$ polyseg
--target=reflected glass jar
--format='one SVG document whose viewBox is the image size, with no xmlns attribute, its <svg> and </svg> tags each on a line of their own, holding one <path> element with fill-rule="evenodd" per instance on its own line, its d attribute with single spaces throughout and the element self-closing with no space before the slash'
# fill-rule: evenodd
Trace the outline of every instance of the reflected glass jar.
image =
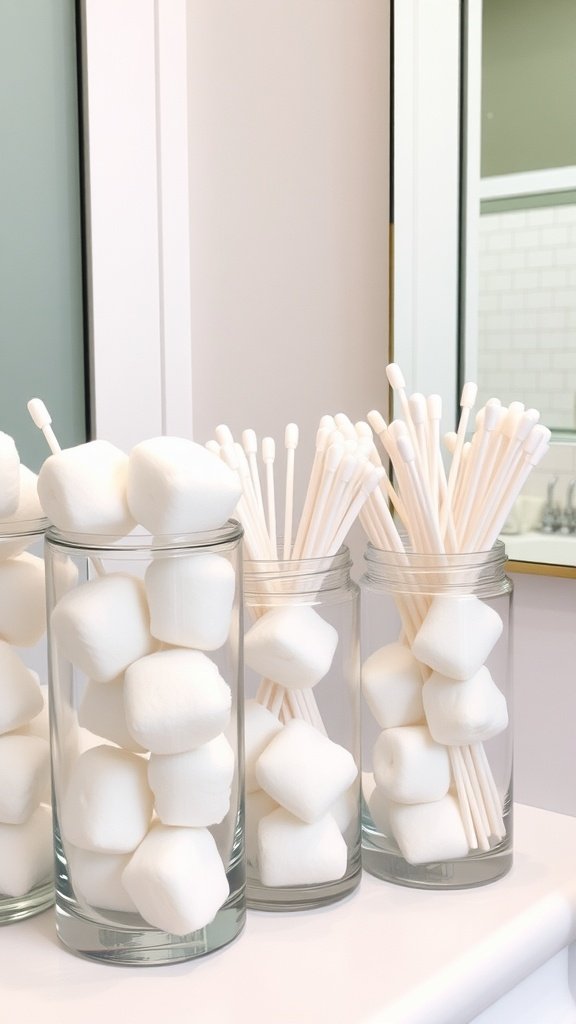
<svg viewBox="0 0 576 1024">
<path fill-rule="evenodd" d="M 0 522 L 0 924 L 28 917 L 45 909 L 54 902 L 50 780 L 50 762 L 47 689 L 46 620 L 43 538 L 47 523 L 44 518 L 31 521 Z"/>
<path fill-rule="evenodd" d="M 76 536 L 48 530 L 46 549 L 50 652 L 57 930 L 62 942 L 74 951 L 97 960 L 146 964 L 185 960 L 208 953 L 230 942 L 242 929 L 245 917 L 242 784 L 241 575 L 241 528 L 233 521 L 217 531 L 176 537 L 131 536 L 121 539 Z"/>
<path fill-rule="evenodd" d="M 360 875 L 360 658 L 358 629 L 359 589 L 350 579 L 349 549 L 343 547 L 336 556 L 288 561 L 246 561 L 244 568 L 246 619 L 245 647 L 246 691 L 245 718 L 247 905 L 262 910 L 302 910 L 339 900 L 357 887 Z"/>
<path fill-rule="evenodd" d="M 363 865 L 371 873 L 389 881 L 422 888 L 459 888 L 489 883 L 509 872 L 512 862 L 512 756 L 511 657 L 512 583 L 505 573 L 506 555 L 501 541 L 488 552 L 447 555 L 398 554 L 367 547 L 365 573 L 361 581 L 363 600 L 362 644 L 363 736 Z"/>
</svg>

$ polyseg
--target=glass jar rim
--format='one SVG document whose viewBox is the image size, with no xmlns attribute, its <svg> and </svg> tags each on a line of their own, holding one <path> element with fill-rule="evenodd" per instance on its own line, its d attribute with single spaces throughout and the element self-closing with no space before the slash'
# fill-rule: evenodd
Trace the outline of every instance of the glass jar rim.
<svg viewBox="0 0 576 1024">
<path fill-rule="evenodd" d="M 28 519 L 18 519 L 0 520 L 0 536 L 5 538 L 33 536 L 45 533 L 50 526 L 49 518 L 43 517 Z"/>
<path fill-rule="evenodd" d="M 55 547 L 72 548 L 79 551 L 94 552 L 112 551 L 129 555 L 141 550 L 157 552 L 176 549 L 207 548 L 238 542 L 243 536 L 243 528 L 237 520 L 228 519 L 224 525 L 212 530 L 174 534 L 154 535 L 140 527 L 136 527 L 132 532 L 124 536 L 66 532 L 50 525 L 46 533 L 46 541 Z"/>
<path fill-rule="evenodd" d="M 401 552 L 377 548 L 369 542 L 366 547 L 364 557 L 367 562 L 401 568 L 408 567 L 413 570 L 421 569 L 425 570 L 442 568 L 465 569 L 472 569 L 476 567 L 492 565 L 496 568 L 505 565 L 507 558 L 504 542 L 498 538 L 490 549 L 468 552 L 442 553 L 421 552 L 412 550 L 409 544 L 405 543 L 405 550 Z"/>
<path fill-rule="evenodd" d="M 294 573 L 301 575 L 323 574 L 332 570 L 344 570 L 352 565 L 349 548 L 343 544 L 335 554 L 293 559 L 244 559 L 244 574 L 245 578 L 253 577 L 257 579 L 269 573 L 277 576 Z"/>
<path fill-rule="evenodd" d="M 498 539 L 490 550 L 449 554 L 412 552 L 409 548 L 404 552 L 389 551 L 376 548 L 369 543 L 365 552 L 366 570 L 362 580 L 363 585 L 378 590 L 411 594 L 473 594 L 479 597 L 487 597 L 512 591 L 512 583 L 505 571 L 507 559 L 504 543 Z"/>
</svg>

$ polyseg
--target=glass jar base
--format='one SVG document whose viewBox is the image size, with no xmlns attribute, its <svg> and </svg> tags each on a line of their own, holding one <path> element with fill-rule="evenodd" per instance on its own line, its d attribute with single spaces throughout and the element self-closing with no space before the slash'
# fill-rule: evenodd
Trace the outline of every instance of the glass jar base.
<svg viewBox="0 0 576 1024">
<path fill-rule="evenodd" d="M 255 910 L 273 912 L 305 911 L 319 908 L 344 899 L 355 891 L 360 883 L 361 873 L 361 866 L 359 862 L 353 870 L 337 881 L 314 885 L 279 887 L 265 886 L 256 879 L 248 879 L 246 889 L 247 908 Z"/>
<path fill-rule="evenodd" d="M 471 888 L 490 884 L 505 876 L 512 868 L 513 858 L 510 839 L 506 839 L 495 848 L 484 853 L 471 853 L 467 857 L 455 860 L 416 865 L 408 863 L 398 852 L 386 851 L 364 840 L 362 849 L 363 867 L 371 875 L 394 884 L 423 889 L 458 889 Z"/>
<path fill-rule="evenodd" d="M 206 955 L 231 943 L 242 932 L 245 922 L 245 914 L 243 893 L 237 893 L 206 927 L 186 936 L 176 936 L 150 928 L 101 922 L 87 919 L 71 911 L 69 907 L 56 904 L 56 926 L 59 939 L 70 951 L 91 960 L 121 965 L 144 966 L 157 966 L 182 962 Z M 133 915 L 118 915 L 127 918 Z"/>
<path fill-rule="evenodd" d="M 54 883 L 50 881 L 21 897 L 13 898 L 0 895 L 0 925 L 6 924 L 40 914 L 54 905 Z"/>
</svg>

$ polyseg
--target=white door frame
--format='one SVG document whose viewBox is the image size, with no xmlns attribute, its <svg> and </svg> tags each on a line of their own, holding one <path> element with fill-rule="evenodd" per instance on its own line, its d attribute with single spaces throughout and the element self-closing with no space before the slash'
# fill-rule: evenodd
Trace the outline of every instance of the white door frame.
<svg viewBox="0 0 576 1024">
<path fill-rule="evenodd" d="M 83 48 L 84 112 L 87 178 L 86 195 L 89 294 L 88 298 L 91 381 L 92 436 L 107 438 L 126 450 L 141 439 L 159 434 L 192 435 L 192 356 L 190 332 L 189 211 L 186 36 L 186 0 L 83 0 L 81 7 Z"/>
</svg>

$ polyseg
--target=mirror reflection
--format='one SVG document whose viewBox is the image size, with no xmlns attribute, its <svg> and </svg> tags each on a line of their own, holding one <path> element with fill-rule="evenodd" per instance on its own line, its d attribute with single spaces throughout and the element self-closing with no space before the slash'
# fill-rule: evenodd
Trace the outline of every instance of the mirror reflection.
<svg viewBox="0 0 576 1024">
<path fill-rule="evenodd" d="M 573 54 L 576 37 L 576 4 L 567 0 L 483 0 L 481 12 L 481 61 L 468 61 L 468 109 L 480 110 L 480 125 L 467 123 L 468 142 L 479 131 L 480 170 L 477 183 L 468 168 L 468 187 L 476 190 L 476 222 L 468 209 L 466 229 L 476 239 L 476 258 L 468 268 L 465 283 L 467 300 L 476 310 L 476 332 L 466 332 L 465 377 L 479 381 L 478 405 L 495 394 L 506 404 L 518 398 L 540 410 L 542 421 L 554 431 L 554 445 L 519 499 L 504 529 L 508 556 L 517 560 L 576 565 L 576 110 L 576 61 Z"/>
</svg>

